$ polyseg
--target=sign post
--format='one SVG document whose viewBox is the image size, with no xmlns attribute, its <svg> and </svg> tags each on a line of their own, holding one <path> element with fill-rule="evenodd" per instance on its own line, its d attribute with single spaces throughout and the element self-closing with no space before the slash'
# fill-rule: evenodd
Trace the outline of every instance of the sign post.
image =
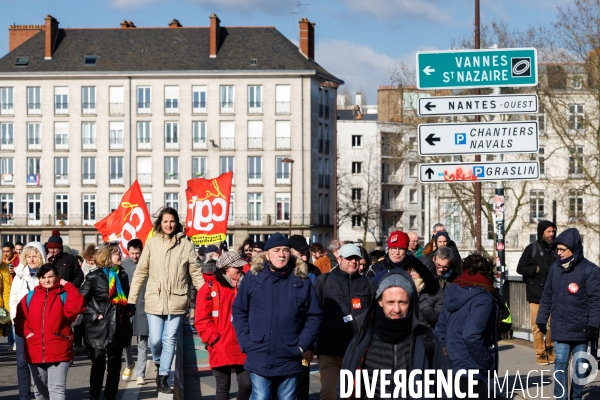
<svg viewBox="0 0 600 400">
<path fill-rule="evenodd" d="M 535 180 L 539 179 L 539 161 L 523 161 L 521 162 L 480 162 L 458 163 L 443 163 L 419 164 L 419 181 L 422 183 L 461 183 L 470 182 L 516 180 Z"/>
</svg>

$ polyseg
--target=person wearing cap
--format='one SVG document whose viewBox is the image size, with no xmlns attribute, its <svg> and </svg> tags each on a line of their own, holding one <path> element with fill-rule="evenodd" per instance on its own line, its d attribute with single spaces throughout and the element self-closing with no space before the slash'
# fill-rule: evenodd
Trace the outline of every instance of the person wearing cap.
<svg viewBox="0 0 600 400">
<path fill-rule="evenodd" d="M 353 244 L 346 244 L 339 249 L 339 268 L 333 269 L 330 273 L 319 276 L 315 283 L 315 289 L 323 311 L 323 323 L 317 339 L 317 346 L 316 350 L 319 360 L 321 388 L 320 392 L 321 398 L 335 400 L 337 395 L 338 381 L 344 355 L 351 340 L 360 330 L 371 304 L 374 293 L 370 279 L 358 272 L 360 261 L 363 257 L 359 247 Z"/>
<path fill-rule="evenodd" d="M 557 253 L 557 259 L 551 265 L 542 294 L 536 321 L 539 330 L 544 334 L 548 333 L 547 325 L 551 315 L 552 338 L 554 342 L 555 363 L 554 372 L 555 381 L 561 384 L 555 384 L 554 397 L 559 400 L 568 399 L 567 386 L 567 371 L 572 353 L 575 359 L 575 367 L 571 364 L 572 372 L 577 370 L 577 378 L 583 378 L 579 372 L 584 359 L 575 355 L 579 352 L 587 352 L 589 341 L 593 349 L 598 340 L 598 329 L 600 325 L 600 270 L 598 266 L 584 257 L 582 239 L 578 230 L 574 228 L 569 228 L 557 236 L 552 245 L 552 249 Z M 571 383 L 572 395 L 571 399 L 581 400 L 585 385 L 573 379 Z"/>
<path fill-rule="evenodd" d="M 321 275 L 321 272 L 316 266 L 309 262 L 310 252 L 310 247 L 304 237 L 300 235 L 293 235 L 289 238 L 291 245 L 291 254 L 298 259 L 299 259 L 306 263 L 308 268 L 308 276 L 313 285 L 317 277 Z"/>
<path fill-rule="evenodd" d="M 261 241 L 255 241 L 252 246 L 251 259 L 253 259 L 260 254 L 264 252 L 265 244 L 265 242 Z"/>
<path fill-rule="evenodd" d="M 404 370 L 407 377 L 415 370 L 433 369 L 446 371 L 448 366 L 442 343 L 430 329 L 419 323 L 419 307 L 418 292 L 408 272 L 398 268 L 385 273 L 375 288 L 375 300 L 372 304 L 360 332 L 350 341 L 342 363 L 342 369 L 351 371 L 353 376 L 357 370 L 367 371 L 371 378 L 375 371 L 390 370 L 387 397 L 392 397 L 389 382 L 390 376 L 394 376 L 395 371 Z M 384 398 L 381 388 L 380 375 L 378 375 L 377 380 L 372 382 L 375 389 L 374 398 Z M 424 386 L 423 375 L 416 375 L 415 384 Z M 364 387 L 361 389 L 362 398 L 367 398 Z M 435 382 L 435 374 L 430 378 Z"/>
<path fill-rule="evenodd" d="M 308 276 L 307 264 L 291 255 L 289 240 L 277 231 L 268 240 L 265 245 L 265 252 L 252 260 L 250 271 L 245 277 L 233 305 L 233 324 L 242 350 L 246 355 L 245 367 L 251 374 L 253 400 L 271 399 L 271 391 L 280 399 L 296 399 L 298 377 L 302 370 L 302 360 L 309 361 L 312 355 L 309 351 L 312 347 L 320 327 L 322 318 L 321 308 L 313 286 Z"/>
<path fill-rule="evenodd" d="M 79 288 L 82 284 L 84 280 L 84 273 L 77 260 L 74 256 L 63 251 L 63 241 L 58 230 L 52 230 L 52 234 L 45 246 L 47 253 L 47 262 L 55 265 L 61 278 L 68 282 L 72 283 L 75 287 Z"/>
<path fill-rule="evenodd" d="M 246 264 L 239 254 L 234 252 L 225 252 L 216 263 L 216 270 L 213 278 L 204 277 L 206 284 L 199 290 L 196 303 L 195 327 L 209 354 L 209 363 L 216 381 L 216 399 L 229 399 L 232 368 L 236 371 L 238 386 L 237 399 L 245 400 L 249 399 L 252 389 L 250 378 L 250 372 L 243 367 L 247 356 L 242 351 L 236 337 L 232 322 L 232 307 L 240 285 L 244 277 L 243 268 Z"/>
<path fill-rule="evenodd" d="M 371 270 L 375 272 L 373 279 L 374 283 L 378 283 L 382 276 L 386 274 L 389 271 L 397 269 L 406 269 L 405 266 L 406 262 L 415 258 L 412 254 L 408 253 L 409 237 L 404 231 L 396 231 L 391 233 L 387 241 L 387 252 L 382 260 L 373 265 Z"/>
<path fill-rule="evenodd" d="M 216 270 L 216 264 L 219 258 L 221 251 L 218 246 L 214 245 L 208 245 L 205 250 L 205 259 L 201 266 L 201 270 L 203 274 L 213 274 Z"/>
</svg>

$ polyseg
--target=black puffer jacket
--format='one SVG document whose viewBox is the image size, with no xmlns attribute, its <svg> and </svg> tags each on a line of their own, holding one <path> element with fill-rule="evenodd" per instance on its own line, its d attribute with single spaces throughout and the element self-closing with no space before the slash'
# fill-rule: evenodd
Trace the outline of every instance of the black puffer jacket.
<svg viewBox="0 0 600 400">
<path fill-rule="evenodd" d="M 414 259 L 405 264 L 405 268 L 408 270 L 412 268 L 420 275 L 423 280 L 424 285 L 423 289 L 419 292 L 419 323 L 428 327 L 433 331 L 443 308 L 444 296 L 444 291 L 440 287 L 437 280 L 431 273 L 428 267 L 423 264 L 419 259 Z"/>
<path fill-rule="evenodd" d="M 132 327 L 130 318 L 125 316 L 125 311 L 121 305 L 117 306 L 110 301 L 108 293 L 108 275 L 100 268 L 88 274 L 84 283 L 79 290 L 86 300 L 87 308 L 83 314 L 85 321 L 85 339 L 87 344 L 95 349 L 102 349 L 118 347 L 126 347 L 130 345 L 132 334 Z M 129 295 L 129 282 L 128 277 L 124 270 L 120 268 L 118 275 L 122 289 L 126 297 Z M 103 315 L 103 319 L 98 319 L 98 315 Z"/>
<path fill-rule="evenodd" d="M 84 280 L 84 276 L 83 271 L 75 257 L 65 252 L 61 252 L 50 262 L 55 265 L 61 278 L 67 281 L 72 283 L 75 287 L 79 288 L 82 284 Z"/>
<path fill-rule="evenodd" d="M 538 237 L 537 241 L 530 243 L 523 252 L 517 266 L 517 273 L 522 274 L 526 285 L 526 296 L 528 302 L 539 304 L 541 300 L 542 293 L 547 279 L 550 267 L 556 259 L 555 255 L 551 250 L 551 246 L 543 240 L 543 233 L 547 228 L 553 226 L 556 230 L 556 225 L 549 221 L 544 220 L 538 223 L 537 231 Z M 535 255 L 532 259 L 533 253 Z"/>
</svg>

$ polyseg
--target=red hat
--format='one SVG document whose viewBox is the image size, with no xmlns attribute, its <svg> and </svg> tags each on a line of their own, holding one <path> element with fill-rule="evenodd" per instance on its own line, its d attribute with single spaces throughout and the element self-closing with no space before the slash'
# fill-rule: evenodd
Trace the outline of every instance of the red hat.
<svg viewBox="0 0 600 400">
<path fill-rule="evenodd" d="M 387 245 L 388 249 L 393 248 L 400 248 L 407 249 L 409 244 L 409 238 L 406 232 L 400 231 L 392 232 L 388 238 Z"/>
<path fill-rule="evenodd" d="M 46 248 L 62 248 L 63 246 L 63 242 L 61 237 L 60 236 L 60 232 L 57 230 L 52 230 L 52 235 L 49 239 L 46 245 Z"/>
</svg>

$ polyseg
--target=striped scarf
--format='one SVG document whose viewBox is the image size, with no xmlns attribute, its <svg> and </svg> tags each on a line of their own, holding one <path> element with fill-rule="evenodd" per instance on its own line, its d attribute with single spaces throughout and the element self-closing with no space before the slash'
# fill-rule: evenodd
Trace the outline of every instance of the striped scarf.
<svg viewBox="0 0 600 400">
<path fill-rule="evenodd" d="M 108 279 L 109 287 L 108 286 L 109 293 L 109 297 L 112 303 L 118 305 L 120 304 L 124 306 L 127 304 L 127 298 L 124 293 L 122 289 L 118 275 L 119 266 L 114 266 L 109 268 L 103 268 L 103 272 L 108 275 Z"/>
</svg>

